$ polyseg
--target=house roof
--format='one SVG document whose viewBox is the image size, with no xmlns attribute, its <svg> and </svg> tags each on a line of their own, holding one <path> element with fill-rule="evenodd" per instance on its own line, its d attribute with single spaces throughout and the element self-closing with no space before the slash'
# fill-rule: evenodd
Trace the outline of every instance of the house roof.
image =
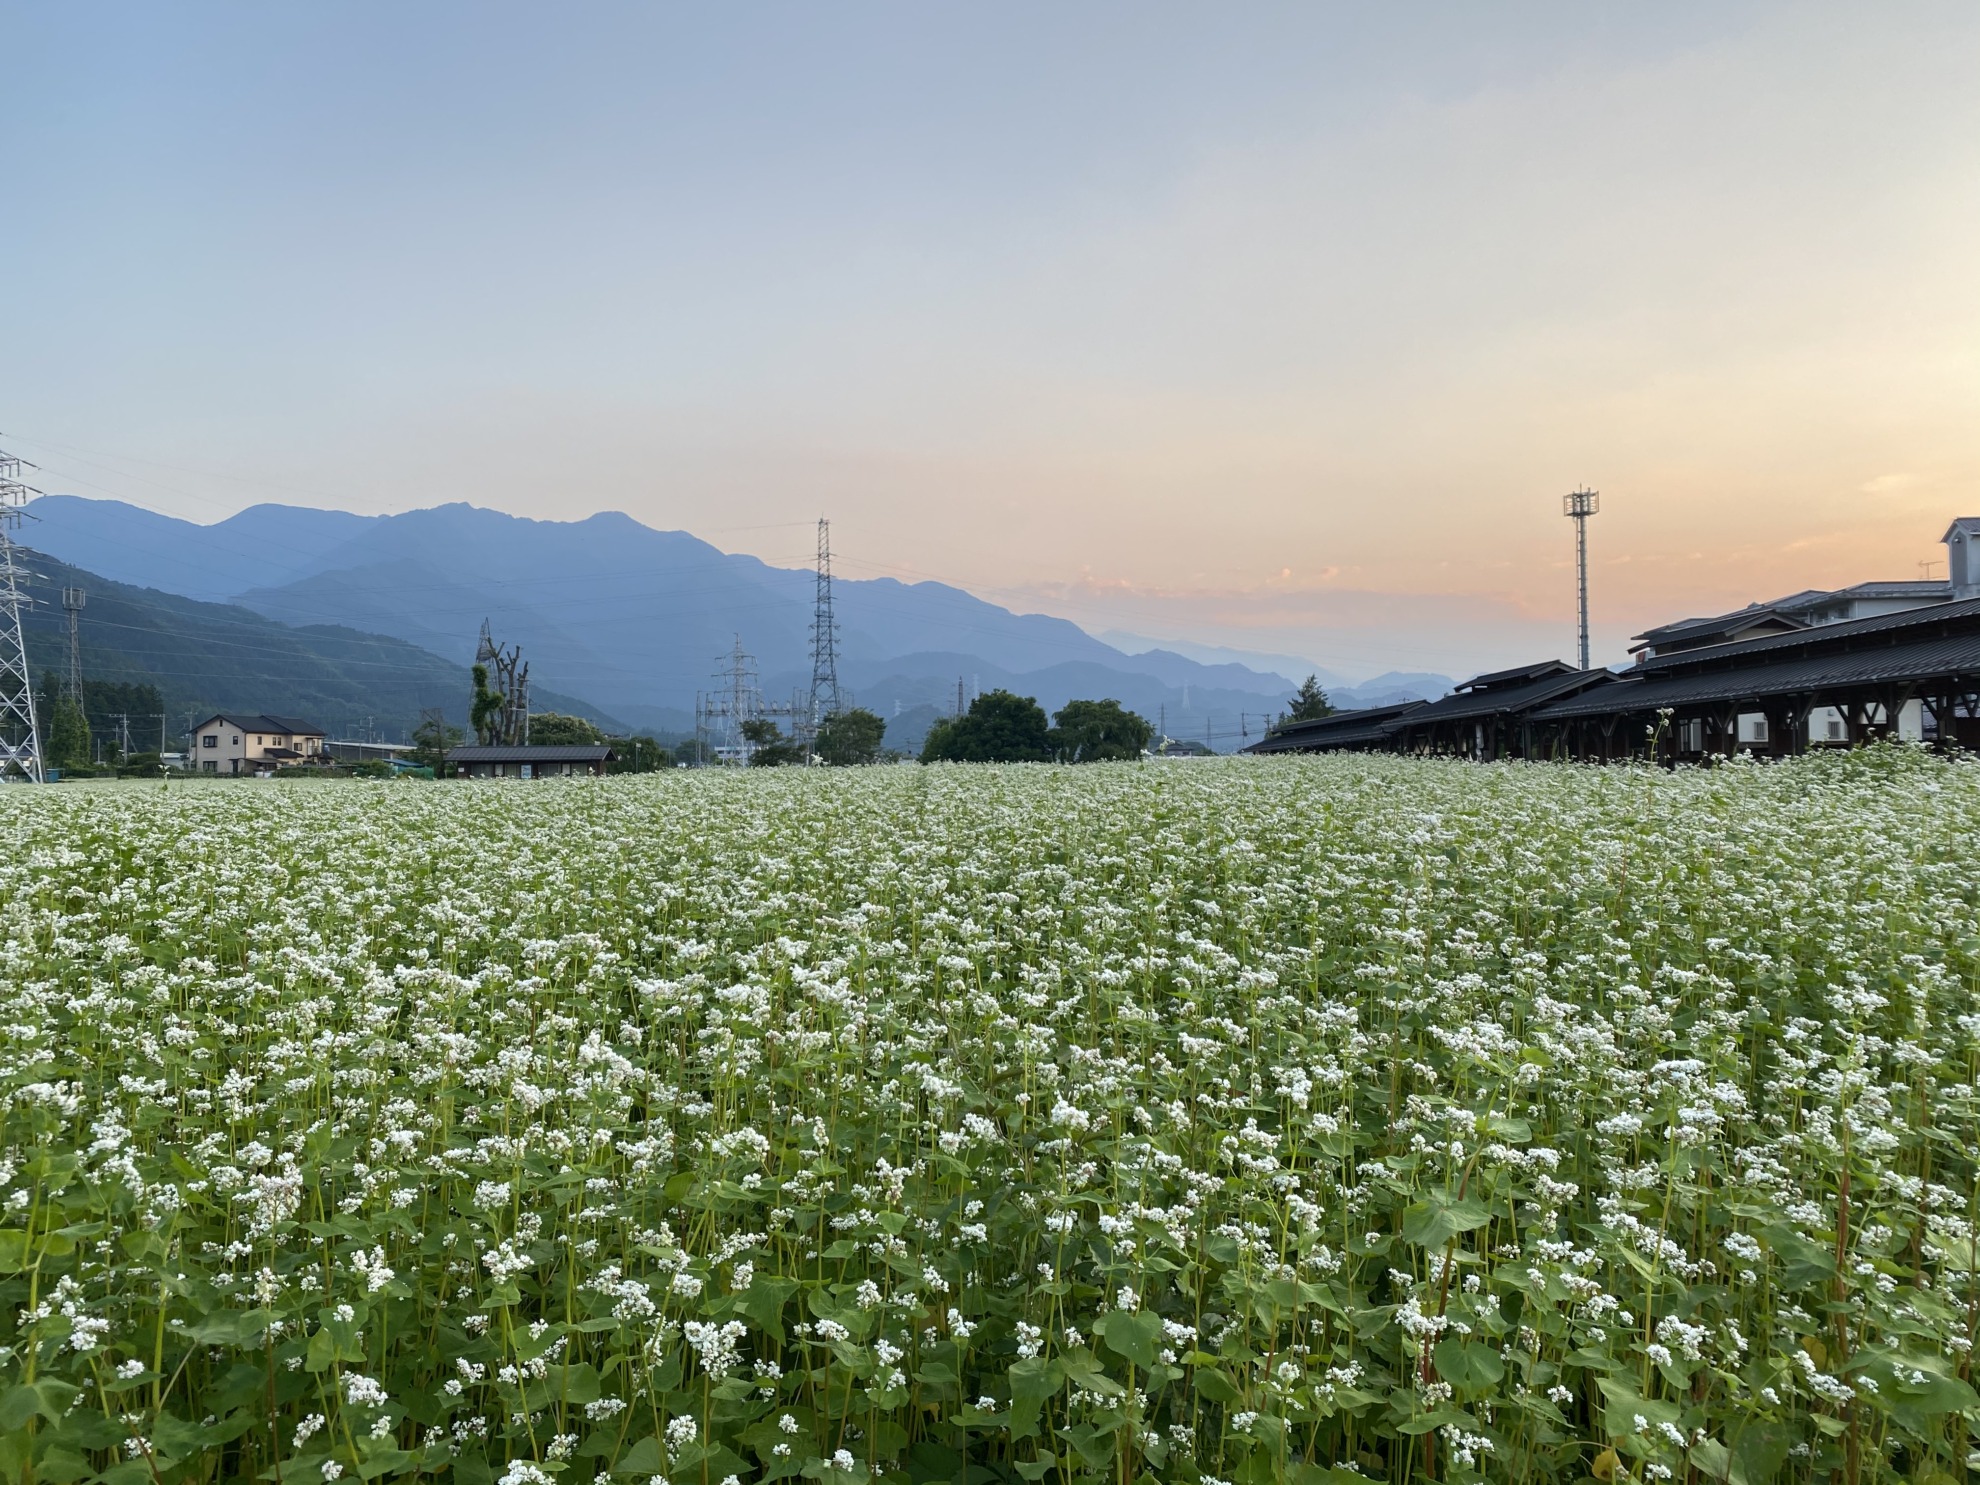
<svg viewBox="0 0 1980 1485">
<path fill-rule="evenodd" d="M 1366 746 L 1382 741 L 1393 732 L 1403 717 L 1425 704 L 1420 700 L 1378 707 L 1340 711 L 1327 717 L 1288 724 L 1271 732 L 1267 737 L 1243 750 L 1248 753 L 1315 751 Z"/>
<path fill-rule="evenodd" d="M 1954 519 L 1941 539 L 1942 543 L 1951 540 L 1955 534 L 1962 534 L 1971 537 L 1980 535 L 1980 517 L 1969 516 Z"/>
<path fill-rule="evenodd" d="M 1612 671 L 1597 669 L 1583 672 L 1552 661 L 1548 666 L 1531 668 L 1545 672 L 1538 678 L 1519 685 L 1501 685 L 1458 693 L 1427 703 L 1397 719 L 1395 729 L 1402 732 L 1422 726 L 1519 713 L 1613 679 Z"/>
<path fill-rule="evenodd" d="M 1461 693 L 1492 689 L 1537 680 L 1545 677 L 1575 672 L 1575 668 L 1557 659 L 1478 675 L 1458 685 L 1454 690 Z"/>
<path fill-rule="evenodd" d="M 546 763 L 612 761 L 617 756 L 608 744 L 500 746 L 466 745 L 450 749 L 445 756 L 448 763 Z"/>
<path fill-rule="evenodd" d="M 1765 663 L 1671 674 L 1631 673 L 1578 695 L 1553 702 L 1534 713 L 1534 720 L 1544 722 L 1607 714 L 1649 714 L 1660 708 L 1753 701 L 1864 686 L 1952 677 L 1970 686 L 1980 677 L 1980 624 L 1963 633 L 1941 633 L 1894 644 L 1785 655 Z"/>
<path fill-rule="evenodd" d="M 197 731 L 216 721 L 222 722 L 246 732 L 314 736 L 322 737 L 326 735 L 322 729 L 302 719 L 264 714 L 248 714 L 214 713 L 203 720 L 192 730 Z"/>
<path fill-rule="evenodd" d="M 1815 626 L 1786 633 L 1678 651 L 1645 659 L 1630 672 L 1631 676 L 1674 672 L 1686 669 L 1723 667 L 1747 662 L 1762 663 L 1796 654 L 1832 653 L 1861 646 L 1867 641 L 1878 647 L 1905 641 L 1910 630 L 1923 639 L 1935 630 L 1980 629 L 1980 598 L 1927 605 L 1855 620 Z"/>
<path fill-rule="evenodd" d="M 1806 627 L 1802 621 L 1782 612 L 1778 604 L 1756 604 L 1722 615 L 1689 618 L 1653 628 L 1633 637 L 1631 642 L 1632 648 L 1647 647 L 1662 651 L 1674 644 L 1704 644 L 1720 638 L 1728 639 L 1757 625 L 1772 624 L 1787 629 Z"/>
</svg>

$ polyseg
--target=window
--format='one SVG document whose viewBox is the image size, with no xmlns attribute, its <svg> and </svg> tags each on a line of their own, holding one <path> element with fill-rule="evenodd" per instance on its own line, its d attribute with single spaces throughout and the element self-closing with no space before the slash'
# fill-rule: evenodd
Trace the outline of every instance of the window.
<svg viewBox="0 0 1980 1485">
<path fill-rule="evenodd" d="M 201 744 L 204 748 L 217 748 L 220 737 L 216 734 L 207 734 L 202 737 Z"/>
<path fill-rule="evenodd" d="M 234 736 L 231 740 L 232 745 L 238 747 L 241 743 L 241 738 L 238 736 Z"/>
</svg>

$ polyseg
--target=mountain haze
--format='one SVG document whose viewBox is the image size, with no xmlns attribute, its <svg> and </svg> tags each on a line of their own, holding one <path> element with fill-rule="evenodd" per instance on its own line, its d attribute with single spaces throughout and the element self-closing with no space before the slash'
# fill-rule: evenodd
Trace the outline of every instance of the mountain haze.
<svg viewBox="0 0 1980 1485">
<path fill-rule="evenodd" d="M 227 600 L 292 627 L 337 626 L 393 637 L 459 665 L 471 658 L 484 617 L 501 643 L 522 645 L 535 687 L 550 687 L 638 726 L 673 731 L 689 726 L 697 693 L 720 690 L 716 676 L 738 639 L 755 661 L 764 694 L 776 699 L 808 686 L 814 573 L 725 552 L 686 532 L 656 530 L 614 511 L 566 522 L 530 520 L 457 502 L 383 517 L 263 504 L 206 527 L 108 501 L 49 495 L 31 505 L 41 549 L 114 579 L 210 600 Z M 843 683 L 862 703 L 888 709 L 954 699 L 956 684 L 1007 685 L 1052 707 L 1076 696 L 1111 696 L 1155 719 L 1164 710 L 1200 737 L 1207 722 L 1223 747 L 1243 740 L 1246 718 L 1283 703 L 1288 677 L 1230 661 L 1206 663 L 1164 649 L 1131 656 L 1061 618 L 1014 613 L 940 582 L 837 578 L 834 587 Z"/>
<path fill-rule="evenodd" d="M 421 709 L 440 708 L 453 722 L 465 724 L 471 688 L 467 668 L 395 638 L 339 626 L 290 627 L 240 606 L 212 603 L 122 583 L 29 549 L 21 554 L 29 575 L 24 587 L 23 628 L 33 674 L 67 672 L 67 626 L 60 595 L 64 587 L 81 587 L 88 596 L 77 626 L 83 672 L 89 680 L 157 685 L 165 700 L 167 747 L 177 746 L 197 714 L 228 711 L 300 716 L 343 738 L 367 720 L 382 736 L 397 740 L 417 723 Z M 623 723 L 573 697 L 545 691 L 538 695 L 540 709 L 584 712 L 604 726 L 623 731 Z M 133 719 L 134 734 L 149 747 L 159 732 L 155 719 Z"/>
</svg>

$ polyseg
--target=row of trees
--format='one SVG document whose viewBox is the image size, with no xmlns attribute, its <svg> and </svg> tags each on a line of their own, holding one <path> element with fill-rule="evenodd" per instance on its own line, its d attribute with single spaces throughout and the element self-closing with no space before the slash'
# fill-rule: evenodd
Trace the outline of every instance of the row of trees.
<svg viewBox="0 0 1980 1485">
<path fill-rule="evenodd" d="M 52 671 L 43 676 L 35 702 L 44 764 L 70 775 L 85 775 L 100 762 L 110 768 L 133 767 L 155 771 L 163 741 L 165 706 L 160 690 L 151 684 L 85 680 L 80 703 Z"/>
<path fill-rule="evenodd" d="M 609 743 L 616 757 L 608 770 L 614 773 L 646 773 L 673 767 L 674 755 L 651 736 L 609 737 L 589 719 L 553 712 L 533 713 L 529 719 L 530 744 L 547 746 Z M 428 713 L 412 733 L 414 747 L 408 761 L 442 771 L 447 751 L 463 742 L 463 731 L 436 713 Z M 477 687 L 474 704 L 477 735 L 481 737 L 493 711 L 501 707 L 501 694 L 487 691 L 484 668 L 476 664 Z"/>
<path fill-rule="evenodd" d="M 1140 758 L 1155 731 L 1147 720 L 1112 700 L 1073 700 L 1053 715 L 1050 725 L 1036 700 L 999 689 L 976 696 L 966 714 L 938 721 L 928 734 L 921 756 L 922 761 L 990 762 L 1021 761 L 1082 763 Z"/>
<path fill-rule="evenodd" d="M 810 753 L 825 766 L 861 766 L 881 761 L 886 727 L 884 719 L 867 709 L 854 707 L 828 717 L 821 721 Z M 785 766 L 807 762 L 806 749 L 795 739 L 786 737 L 772 719 L 756 718 L 742 724 L 741 733 L 750 746 L 750 766 Z"/>
</svg>

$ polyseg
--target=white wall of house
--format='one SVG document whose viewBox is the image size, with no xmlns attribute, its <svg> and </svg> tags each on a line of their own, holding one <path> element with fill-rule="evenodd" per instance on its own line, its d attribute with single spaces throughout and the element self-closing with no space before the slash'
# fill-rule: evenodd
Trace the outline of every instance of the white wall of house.
<svg viewBox="0 0 1980 1485">
<path fill-rule="evenodd" d="M 298 734 L 244 729 L 222 718 L 210 718 L 194 732 L 191 750 L 192 765 L 197 771 L 232 775 L 252 772 L 291 760 L 276 760 L 269 757 L 270 751 L 279 747 L 314 757 L 322 752 L 323 738 L 318 734 Z"/>
<path fill-rule="evenodd" d="M 232 724 L 216 718 L 210 719 L 194 732 L 191 751 L 195 768 L 202 773 L 237 774 L 244 771 L 243 764 L 246 758 L 245 734 Z"/>
</svg>

